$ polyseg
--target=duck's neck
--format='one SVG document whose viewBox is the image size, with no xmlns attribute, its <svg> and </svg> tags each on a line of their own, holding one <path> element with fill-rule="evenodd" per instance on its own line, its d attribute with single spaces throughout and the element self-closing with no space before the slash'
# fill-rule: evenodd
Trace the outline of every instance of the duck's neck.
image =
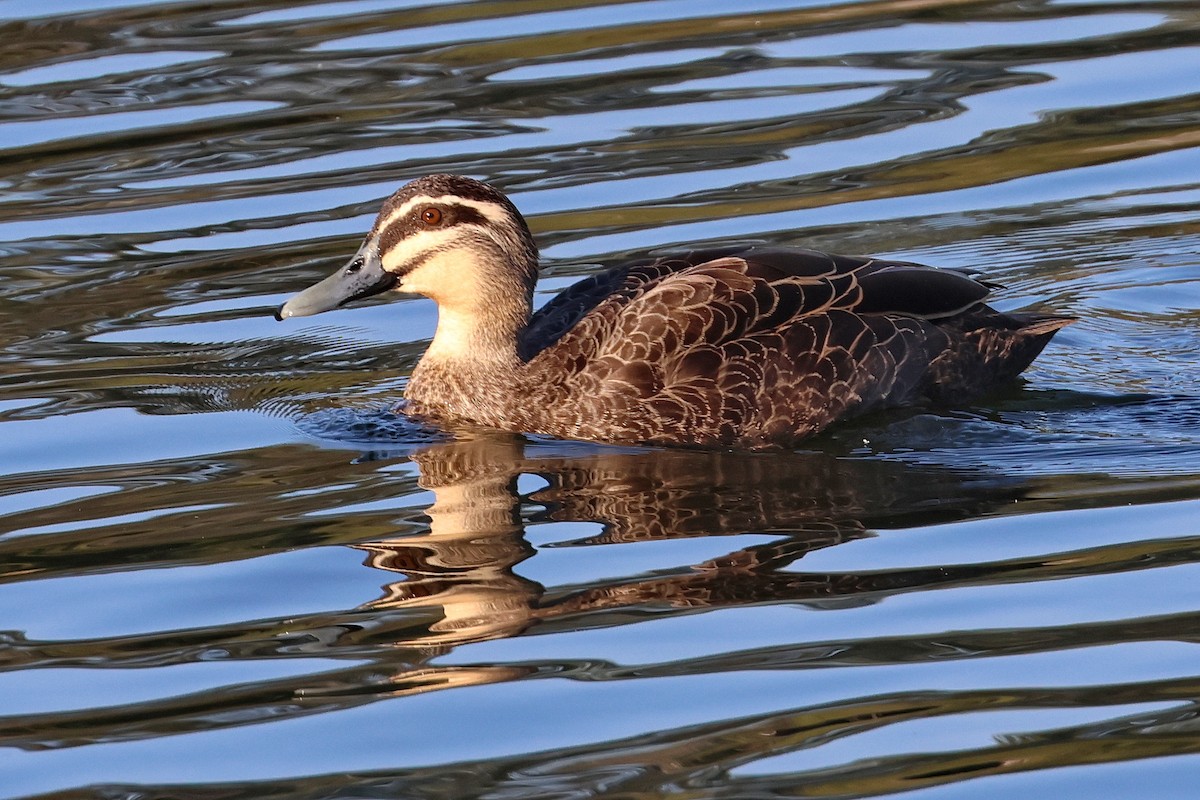
<svg viewBox="0 0 1200 800">
<path fill-rule="evenodd" d="M 470 297 L 463 302 L 439 302 L 438 323 L 433 340 L 412 374 L 406 394 L 416 412 L 429 415 L 465 419 L 493 425 L 498 425 L 519 385 L 524 366 L 520 356 L 519 341 L 531 315 L 532 289 L 506 287 L 502 289 L 463 292 Z"/>
<path fill-rule="evenodd" d="M 420 363 L 425 364 L 446 363 L 477 370 L 511 367 L 519 363 L 518 352 L 519 337 L 528 321 L 529 310 L 506 313 L 503 320 L 498 319 L 494 310 L 468 310 L 439 308 L 436 332 Z M 481 321 L 481 314 L 487 317 Z"/>
</svg>

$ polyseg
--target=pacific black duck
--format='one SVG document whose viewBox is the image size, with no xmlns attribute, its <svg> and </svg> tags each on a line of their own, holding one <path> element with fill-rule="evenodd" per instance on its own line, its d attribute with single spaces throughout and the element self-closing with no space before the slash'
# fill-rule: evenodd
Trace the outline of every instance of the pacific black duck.
<svg viewBox="0 0 1200 800">
<path fill-rule="evenodd" d="M 347 266 L 281 305 L 277 319 L 315 314 L 388 290 L 422 294 L 438 302 L 439 316 L 435 337 L 413 372 L 406 392 L 408 413 L 442 424 L 471 423 L 507 430 L 594 441 L 754 448 L 791 445 L 839 420 L 887 407 L 965 403 L 1021 373 L 1070 317 L 1000 313 L 984 304 L 990 286 L 961 272 L 875 258 L 831 255 L 803 249 L 731 248 L 698 251 L 613 269 L 578 282 L 532 314 L 532 297 L 538 271 L 538 251 L 524 218 L 503 192 L 461 175 L 431 175 L 406 184 L 386 201 L 367 238 Z"/>
</svg>

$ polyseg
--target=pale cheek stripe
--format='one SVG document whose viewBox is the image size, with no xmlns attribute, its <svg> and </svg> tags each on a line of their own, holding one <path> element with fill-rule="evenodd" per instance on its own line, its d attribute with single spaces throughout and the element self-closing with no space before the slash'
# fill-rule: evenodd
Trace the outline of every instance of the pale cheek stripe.
<svg viewBox="0 0 1200 800">
<path fill-rule="evenodd" d="M 446 245 L 461 242 L 463 237 L 463 229 L 468 227 L 478 231 L 489 232 L 479 226 L 461 224 L 452 228 L 424 231 L 419 232 L 399 241 L 388 251 L 380 253 L 381 264 L 385 270 L 392 272 L 400 272 L 405 266 L 428 254 L 441 249 L 449 249 Z"/>
</svg>

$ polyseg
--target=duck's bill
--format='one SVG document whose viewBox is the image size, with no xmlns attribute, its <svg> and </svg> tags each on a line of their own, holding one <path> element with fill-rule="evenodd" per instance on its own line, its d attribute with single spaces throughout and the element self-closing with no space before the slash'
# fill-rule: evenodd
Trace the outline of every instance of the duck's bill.
<svg viewBox="0 0 1200 800">
<path fill-rule="evenodd" d="M 359 255 L 343 268 L 316 284 L 294 296 L 278 308 L 275 313 L 276 319 L 281 321 L 286 318 L 313 315 L 337 308 L 350 302 L 384 292 L 394 287 L 398 280 L 397 276 L 384 270 L 377 259 L 365 258 Z"/>
</svg>

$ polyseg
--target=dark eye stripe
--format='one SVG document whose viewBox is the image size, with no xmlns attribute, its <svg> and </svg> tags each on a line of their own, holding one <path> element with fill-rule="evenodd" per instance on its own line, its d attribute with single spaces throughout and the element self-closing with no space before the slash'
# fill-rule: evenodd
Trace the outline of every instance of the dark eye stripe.
<svg viewBox="0 0 1200 800">
<path fill-rule="evenodd" d="M 445 208 L 446 214 L 443 223 L 444 225 L 460 223 L 483 225 L 487 225 L 491 224 L 489 220 L 476 209 L 472 207 L 453 204 Z"/>
<path fill-rule="evenodd" d="M 424 223 L 421 218 L 424 209 L 432 207 L 442 211 L 442 221 L 436 228 L 445 228 L 453 224 L 455 220 L 453 215 L 442 205 L 434 206 L 419 206 L 404 216 L 394 220 L 381 230 L 379 236 L 381 256 L 394 248 L 402 241 L 416 234 L 431 230 L 430 226 Z"/>
<path fill-rule="evenodd" d="M 482 226 L 494 224 L 475 208 L 450 202 L 446 203 L 426 204 L 415 207 L 411 212 L 387 225 L 379 234 L 379 251 L 381 255 L 386 254 L 404 240 L 414 235 L 431 229 L 420 217 L 427 208 L 436 208 L 442 212 L 442 218 L 436 229 L 445 229 L 458 224 L 472 224 Z"/>
</svg>

